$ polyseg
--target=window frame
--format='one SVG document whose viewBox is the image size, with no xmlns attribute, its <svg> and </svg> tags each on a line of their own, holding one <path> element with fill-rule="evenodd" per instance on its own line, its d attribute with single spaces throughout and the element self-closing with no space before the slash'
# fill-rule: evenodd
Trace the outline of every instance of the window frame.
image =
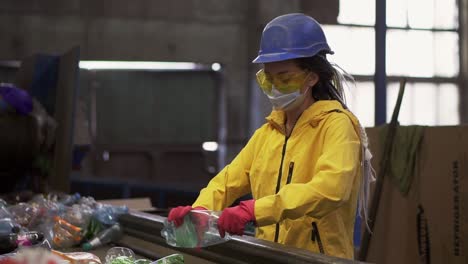
<svg viewBox="0 0 468 264">
<path fill-rule="evenodd" d="M 410 27 L 408 21 L 406 26 L 402 27 L 384 25 L 377 25 L 378 22 L 382 22 L 382 17 L 386 18 L 387 4 L 392 2 L 382 1 L 384 6 L 382 8 L 382 3 L 376 3 L 376 15 L 374 25 L 349 23 L 341 23 L 337 22 L 334 26 L 340 26 L 354 28 L 370 28 L 374 29 L 375 35 L 375 50 L 376 54 L 374 63 L 375 63 L 374 75 L 353 75 L 356 82 L 374 82 L 374 87 L 375 91 L 374 96 L 375 105 L 374 110 L 374 125 L 381 125 L 381 120 L 387 120 L 387 116 L 391 116 L 391 113 L 387 113 L 386 109 L 388 88 L 389 84 L 395 82 L 399 82 L 402 78 L 406 79 L 408 83 L 432 83 L 436 84 L 449 83 L 456 85 L 460 91 L 462 84 L 461 78 L 462 70 L 461 62 L 459 61 L 458 74 L 453 77 L 444 77 L 440 76 L 428 77 L 412 77 L 401 75 L 389 75 L 385 71 L 384 75 L 385 91 L 384 98 L 382 98 L 382 93 L 377 90 L 378 69 L 382 69 L 381 64 L 379 68 L 379 63 L 386 63 L 386 58 L 384 58 L 383 62 L 379 60 L 377 46 L 382 44 L 385 48 L 385 57 L 388 49 L 386 44 L 387 32 L 389 30 L 413 30 L 436 33 L 437 32 L 448 32 L 457 33 L 459 40 L 457 44 L 460 56 L 462 56 L 461 37 L 462 39 L 461 32 L 463 25 L 459 22 L 457 28 L 435 28 L 437 27 L 428 28 Z M 458 19 L 460 20 L 462 11 L 459 3 L 457 6 Z M 378 109 L 379 102 L 385 102 L 385 106 Z M 384 43 L 382 43 L 382 38 L 377 36 L 379 33 L 384 35 Z M 463 105 L 463 98 L 459 97 L 459 103 Z M 461 113 L 459 113 L 460 117 L 459 119 L 461 122 L 462 118 Z M 383 68 L 387 72 L 386 67 L 384 64 Z M 385 114 L 385 117 L 382 118 L 381 114 Z"/>
</svg>

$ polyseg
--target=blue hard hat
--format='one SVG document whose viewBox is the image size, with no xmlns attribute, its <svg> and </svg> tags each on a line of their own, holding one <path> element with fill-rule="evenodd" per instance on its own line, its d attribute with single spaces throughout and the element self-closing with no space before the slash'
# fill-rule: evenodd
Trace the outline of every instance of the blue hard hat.
<svg viewBox="0 0 468 264">
<path fill-rule="evenodd" d="M 33 109 L 33 102 L 31 96 L 25 91 L 19 88 L 12 84 L 0 83 L 0 95 L 3 99 L 6 102 L 12 107 L 19 113 L 23 115 L 29 114 Z"/>
<path fill-rule="evenodd" d="M 311 17 L 300 13 L 294 13 L 277 17 L 267 24 L 262 34 L 260 49 L 257 58 L 253 59 L 253 63 L 265 63 L 292 59 L 306 57 L 311 57 L 322 51 L 331 54 L 335 53 L 330 48 L 328 44 L 324 33 L 319 23 Z"/>
</svg>

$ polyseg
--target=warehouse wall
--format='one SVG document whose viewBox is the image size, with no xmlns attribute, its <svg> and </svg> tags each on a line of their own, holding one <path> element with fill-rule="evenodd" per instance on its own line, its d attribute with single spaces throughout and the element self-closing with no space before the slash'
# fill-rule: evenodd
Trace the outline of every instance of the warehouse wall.
<svg viewBox="0 0 468 264">
<path fill-rule="evenodd" d="M 129 2 L 125 0 L 1 0 L 0 5 L 0 32 L 2 36 L 0 44 L 0 60 L 21 59 L 36 52 L 60 53 L 75 45 L 81 45 L 81 60 L 125 60 L 190 61 L 206 63 L 219 62 L 223 64 L 227 97 L 227 112 L 228 118 L 227 139 L 230 144 L 228 159 L 234 155 L 249 136 L 249 107 L 250 89 L 255 68 L 250 63 L 256 54 L 262 29 L 265 23 L 277 15 L 292 12 L 306 12 L 327 23 L 336 21 L 338 0 L 323 3 L 317 0 L 309 1 L 292 0 L 288 1 L 276 0 L 241 1 L 223 0 L 142 0 Z"/>
</svg>

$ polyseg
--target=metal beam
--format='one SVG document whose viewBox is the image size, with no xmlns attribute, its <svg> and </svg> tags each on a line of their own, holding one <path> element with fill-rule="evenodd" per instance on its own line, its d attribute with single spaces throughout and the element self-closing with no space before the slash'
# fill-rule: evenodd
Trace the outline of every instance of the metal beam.
<svg viewBox="0 0 468 264">
<path fill-rule="evenodd" d="M 375 125 L 377 126 L 386 123 L 386 92 L 387 88 L 386 71 L 386 29 L 387 31 L 386 22 L 386 0 L 376 1 L 376 7 L 375 42 L 375 73 L 374 77 L 375 89 Z"/>
<path fill-rule="evenodd" d="M 466 86 L 468 82 L 468 0 L 458 0 L 459 16 L 459 61 L 460 65 L 459 76 L 459 98 L 460 102 L 459 109 L 460 119 L 460 123 L 464 123 L 468 122 L 468 91 Z"/>
<path fill-rule="evenodd" d="M 164 225 L 165 217 L 140 212 L 132 211 L 131 213 L 120 217 L 119 221 L 123 227 L 124 233 L 128 236 L 149 242 L 155 245 L 175 250 L 179 253 L 183 253 L 213 262 L 226 264 L 261 263 L 277 264 L 288 263 L 346 264 L 363 263 L 357 261 L 339 258 L 320 254 L 305 250 L 247 236 L 240 237 L 236 236 L 232 237 L 230 241 L 213 246 L 195 249 L 185 248 L 176 248 L 168 246 L 160 233 Z M 132 249 L 141 254 L 147 255 L 152 253 L 144 254 L 144 248 L 139 248 L 136 244 L 130 245 Z M 150 255 L 146 257 L 154 258 L 159 256 Z"/>
<path fill-rule="evenodd" d="M 458 77 L 404 77 L 407 81 L 409 83 L 433 83 L 437 84 L 452 83 L 458 83 Z M 374 80 L 374 76 L 357 75 L 353 75 L 353 78 L 358 82 L 370 82 Z M 401 81 L 402 77 L 400 76 L 388 76 L 387 74 L 386 79 L 387 83 L 393 82 L 397 83 Z"/>
<path fill-rule="evenodd" d="M 417 31 L 434 32 L 458 32 L 458 30 L 456 29 L 435 28 L 428 28 L 408 27 L 410 26 L 403 27 L 387 26 L 386 28 L 389 30 L 413 30 Z M 374 26 L 370 25 L 366 25 L 347 23 L 341 23 L 338 25 L 343 26 L 361 28 L 374 28 Z"/>
<path fill-rule="evenodd" d="M 60 57 L 59 68 L 59 72 L 56 95 L 55 108 L 55 119 L 59 125 L 56 134 L 56 144 L 54 154 L 54 169 L 48 180 L 51 190 L 61 191 L 66 193 L 70 191 L 70 178 L 72 162 L 72 153 L 74 118 L 74 109 L 76 94 L 76 88 L 78 85 L 78 64 L 80 55 L 80 51 L 79 47 L 75 47 Z"/>
</svg>

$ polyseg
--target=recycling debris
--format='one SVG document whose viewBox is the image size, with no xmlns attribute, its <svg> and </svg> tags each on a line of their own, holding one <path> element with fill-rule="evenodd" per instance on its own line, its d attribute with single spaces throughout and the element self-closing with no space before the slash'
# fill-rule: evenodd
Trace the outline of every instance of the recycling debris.
<svg viewBox="0 0 468 264">
<path fill-rule="evenodd" d="M 11 252 L 20 246 L 31 246 L 39 243 L 43 241 L 43 235 L 44 234 L 33 231 L 34 232 L 23 232 L 19 234 L 17 233 L 13 233 L 6 235 L 0 236 L 0 254 L 4 253 L 8 253 Z"/>
<path fill-rule="evenodd" d="M 217 223 L 221 212 L 217 211 L 203 210 L 191 210 L 184 218 L 183 224 L 178 227 L 172 222 L 165 220 L 164 227 L 161 231 L 161 236 L 165 238 L 167 244 L 175 247 L 190 248 L 200 248 L 223 243 L 231 239 L 230 235 L 226 233 L 225 237 L 221 237 L 218 230 Z"/>
<path fill-rule="evenodd" d="M 49 194 L 46 198 L 44 195 L 36 195 L 29 201 L 9 205 L 4 200 L 0 200 L 0 252 L 1 256 L 0 263 L 39 263 L 44 259 L 43 263 L 101 263 L 99 259 L 92 254 L 85 252 L 61 253 L 58 249 L 68 249 L 90 241 L 94 247 L 113 242 L 120 237 L 113 234 L 100 232 L 116 227 L 118 216 L 129 212 L 126 206 L 114 206 L 98 203 L 91 197 L 82 197 L 78 194 L 68 195 Z M 53 257 L 47 257 L 47 255 L 58 255 L 60 261 L 55 261 Z M 63 258 L 69 262 L 62 262 Z"/>
<path fill-rule="evenodd" d="M 93 197 L 82 197 L 78 194 L 69 195 L 57 194 L 49 194 L 45 196 L 41 194 L 33 196 L 29 201 L 22 200 L 15 204 L 9 204 L 0 198 L 0 264 L 158 264 L 165 264 L 184 263 L 183 256 L 176 254 L 154 261 L 146 259 L 138 259 L 131 249 L 120 247 L 114 247 L 109 249 L 103 262 L 95 255 L 89 251 L 108 244 L 118 241 L 123 233 L 118 220 L 121 215 L 128 213 L 128 207 L 104 204 L 96 202 Z M 83 252 L 68 252 L 81 246 Z"/>
<path fill-rule="evenodd" d="M 105 259 L 105 264 L 179 264 L 184 263 L 184 259 L 183 255 L 179 254 L 175 254 L 164 257 L 155 261 L 151 261 L 146 259 L 136 259 L 134 252 L 130 249 L 122 247 L 113 247 L 107 251 Z"/>
<path fill-rule="evenodd" d="M 122 235 L 122 230 L 120 226 L 121 225 L 117 223 L 112 226 L 111 227 L 104 230 L 97 234 L 93 239 L 88 242 L 83 244 L 82 248 L 86 251 L 97 248 L 97 247 L 110 243 L 119 239 Z"/>
<path fill-rule="evenodd" d="M 114 247 L 108 250 L 103 263 L 96 255 L 88 252 L 62 252 L 48 248 L 46 243 L 42 245 L 37 247 L 32 247 L 22 248 L 13 254 L 11 253 L 0 256 L 0 264 L 184 264 L 184 259 L 183 255 L 177 254 L 170 255 L 160 259 L 153 261 L 146 259 L 137 259 L 133 251 L 130 249 L 122 247 Z"/>
<path fill-rule="evenodd" d="M 51 250 L 52 253 L 58 256 L 67 261 L 71 264 L 102 264 L 101 260 L 95 255 L 91 253 L 85 252 L 74 252 L 66 253 L 54 250 Z"/>
<path fill-rule="evenodd" d="M 117 224 L 118 216 L 129 212 L 127 206 L 115 206 L 98 203 L 91 197 L 82 197 L 78 194 L 68 195 L 49 194 L 46 198 L 44 195 L 37 195 L 27 202 L 21 202 L 17 204 L 9 205 L 4 201 L 0 201 L 0 253 L 7 253 L 14 250 L 20 246 L 24 246 L 28 244 L 24 242 L 16 242 L 25 240 L 32 244 L 44 240 L 48 241 L 53 249 L 65 249 L 79 246 L 95 239 L 100 232 L 109 228 Z M 107 233 L 99 237 L 100 243 L 93 242 L 93 247 L 95 247 L 115 241 L 119 236 L 108 234 Z M 33 230 L 36 234 L 35 239 L 31 239 Z"/>
<path fill-rule="evenodd" d="M 41 247 L 36 248 L 24 248 L 18 251 L 14 254 L 9 254 L 0 256 L 0 264 L 23 264 L 27 263 L 27 264 L 31 263 L 38 264 L 71 264 L 71 262 L 52 252 L 51 251 Z M 101 262 L 95 263 L 88 262 L 87 264 L 102 264 Z"/>
</svg>

